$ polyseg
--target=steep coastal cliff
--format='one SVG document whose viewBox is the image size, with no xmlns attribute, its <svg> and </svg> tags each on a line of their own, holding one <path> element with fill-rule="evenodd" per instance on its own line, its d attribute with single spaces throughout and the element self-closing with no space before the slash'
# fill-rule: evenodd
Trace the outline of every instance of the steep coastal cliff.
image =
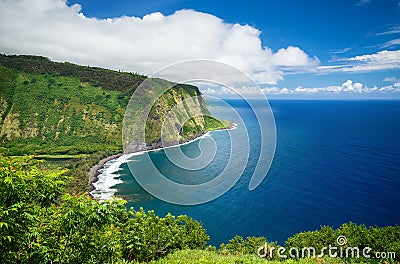
<svg viewBox="0 0 400 264">
<path fill-rule="evenodd" d="M 103 150 L 110 150 L 114 152 L 122 151 L 121 136 L 121 129 L 126 107 L 131 95 L 146 77 L 131 73 L 123 73 L 104 69 L 81 66 L 68 63 L 59 63 L 53 62 L 44 57 L 28 56 L 8 56 L 0 55 L 0 137 L 3 147 L 0 151 L 8 155 L 39 154 L 85 154 Z M 161 80 L 172 87 L 159 98 L 152 108 L 146 123 L 146 142 L 149 146 L 159 144 L 162 121 L 171 109 L 185 100 L 184 105 L 181 109 L 181 115 L 191 117 L 198 108 L 203 113 L 209 115 L 206 105 L 197 87 L 189 85 L 176 84 Z M 180 140 L 193 138 L 205 132 L 216 121 L 209 117 L 205 118 L 201 115 L 197 115 L 186 122 Z"/>
<path fill-rule="evenodd" d="M 133 93 L 147 77 L 133 73 L 127 73 L 66 63 L 53 62 L 46 58 L 35 56 L 12 56 L 0 55 L 0 139 L 1 143 L 0 153 L 7 155 L 17 155 L 34 154 L 41 158 L 58 162 L 67 160 L 71 165 L 73 177 L 81 178 L 80 182 L 87 181 L 87 171 L 100 159 L 110 155 L 122 152 L 122 124 L 128 103 Z M 163 80 L 156 81 L 172 87 L 162 94 L 152 107 L 146 121 L 146 136 L 144 142 L 147 149 L 157 148 L 161 146 L 161 127 L 169 111 L 177 105 L 182 105 L 179 109 L 179 119 L 184 120 L 178 138 L 179 142 L 190 140 L 210 130 L 228 126 L 229 122 L 211 117 L 204 100 L 198 88 L 190 85 L 176 84 Z M 79 161 L 81 165 L 77 165 L 75 161 Z M 147 91 L 151 93 L 152 86 Z M 83 185 L 74 182 L 73 185 Z M 77 189 L 83 192 L 83 187 Z M 142 94 L 143 98 L 149 94 Z M 95 153 L 97 158 L 92 158 Z M 83 169 L 87 169 L 84 175 Z"/>
</svg>

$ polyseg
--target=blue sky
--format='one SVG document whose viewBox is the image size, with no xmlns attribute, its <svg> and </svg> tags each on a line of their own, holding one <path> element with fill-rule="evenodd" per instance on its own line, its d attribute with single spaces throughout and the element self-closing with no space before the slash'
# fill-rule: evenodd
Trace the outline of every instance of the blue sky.
<svg viewBox="0 0 400 264">
<path fill-rule="evenodd" d="M 252 76 L 266 93 L 283 95 L 294 94 L 312 98 L 316 94 L 331 97 L 375 97 L 400 98 L 400 0 L 275 1 L 181 0 L 166 1 L 162 0 L 70 0 L 65 3 L 61 0 L 23 0 L 18 5 L 9 0 L 0 0 L 1 19 L 0 34 L 0 51 L 7 53 L 27 53 L 47 56 L 55 60 L 68 61 L 130 71 L 136 71 L 148 74 L 154 69 L 182 60 L 200 58 L 227 61 Z M 14 45 L 21 42 L 34 42 L 58 34 L 71 37 L 62 42 L 50 37 L 31 47 Z M 110 50 L 120 50 L 141 62 L 135 64 L 123 61 L 125 57 L 116 52 L 112 53 L 99 43 L 106 43 Z M 124 49 L 121 43 L 128 43 L 142 52 L 134 55 L 129 48 Z M 162 32 L 162 40 L 167 45 L 153 45 L 154 40 L 160 39 L 157 32 Z M 25 39 L 4 28 L 5 26 L 22 35 L 29 35 Z M 220 48 L 217 43 L 223 43 L 224 48 L 220 51 L 220 56 L 214 53 Z M 207 47 L 207 42 L 200 42 L 207 38 L 216 42 Z M 199 47 L 191 44 L 179 47 L 180 43 L 197 43 Z M 105 22 L 113 21 L 114 30 Z M 28 30 L 31 24 L 40 29 Z M 164 31 L 173 31 L 180 35 L 169 34 Z M 225 43 L 236 42 L 227 48 Z M 46 20 L 55 26 L 45 25 Z M 70 42 L 72 35 L 77 43 Z M 38 22 L 37 17 L 42 17 L 42 23 Z M 87 46 L 88 41 L 92 43 L 93 47 Z M 10 17 L 14 9 L 16 16 Z M 77 16 L 85 19 L 79 22 Z M 79 51 L 88 50 L 85 54 Z M 140 36 L 140 42 L 135 36 Z"/>
</svg>

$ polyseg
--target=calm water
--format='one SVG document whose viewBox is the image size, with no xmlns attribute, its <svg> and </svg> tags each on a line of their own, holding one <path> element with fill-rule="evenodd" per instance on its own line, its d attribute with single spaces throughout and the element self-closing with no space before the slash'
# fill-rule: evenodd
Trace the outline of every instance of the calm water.
<svg viewBox="0 0 400 264">
<path fill-rule="evenodd" d="M 243 175 L 232 189 L 214 201 L 196 206 L 180 206 L 167 203 L 152 197 L 139 186 L 130 173 L 126 164 L 122 164 L 120 174 L 123 183 L 116 185 L 118 195 L 126 195 L 130 201 L 128 205 L 137 208 L 154 209 L 158 215 L 163 216 L 169 212 L 176 214 L 186 214 L 202 222 L 211 238 L 210 244 L 218 245 L 226 242 L 236 234 L 244 236 L 265 236 L 271 241 L 282 243 L 290 236 L 299 231 L 318 229 L 320 225 L 331 225 L 336 226 L 349 221 L 371 225 L 400 225 L 400 101 L 270 101 L 276 120 L 277 136 L 276 154 L 271 168 L 267 176 L 257 189 L 249 191 L 248 186 L 258 153 L 259 136 L 257 123 L 248 106 L 245 102 L 237 100 L 227 100 L 241 115 L 246 124 L 251 141 L 249 162 Z M 157 167 L 175 181 L 186 183 L 198 183 L 210 180 L 222 169 L 229 154 L 230 145 L 227 131 L 216 131 L 209 134 L 217 144 L 217 153 L 213 162 L 206 168 L 190 174 L 169 163 L 163 151 L 150 152 L 150 156 Z M 186 154 L 194 157 L 199 154 L 198 141 L 180 147 Z M 218 105 L 210 108 L 215 115 L 229 119 L 223 107 Z M 141 156 L 135 156 L 131 162 L 140 166 Z"/>
</svg>

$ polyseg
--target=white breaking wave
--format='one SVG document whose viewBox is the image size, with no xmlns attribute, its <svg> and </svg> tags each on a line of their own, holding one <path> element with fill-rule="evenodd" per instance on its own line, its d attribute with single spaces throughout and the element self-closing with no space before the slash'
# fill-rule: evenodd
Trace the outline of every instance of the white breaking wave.
<svg viewBox="0 0 400 264">
<path fill-rule="evenodd" d="M 209 133 L 214 131 L 209 131 L 203 135 L 194 139 L 193 140 L 176 145 L 167 147 L 126 154 L 125 154 L 115 159 L 108 161 L 104 164 L 103 168 L 99 170 L 99 174 L 97 177 L 98 180 L 93 184 L 94 188 L 90 193 L 94 198 L 100 201 L 110 200 L 118 190 L 115 188 L 111 188 L 124 182 L 120 178 L 121 175 L 118 172 L 122 170 L 121 165 L 125 163 L 129 162 L 131 157 L 141 155 L 145 153 L 155 151 L 159 151 L 163 149 L 182 146 L 210 136 Z M 237 124 L 235 124 L 231 129 L 236 129 Z"/>
<path fill-rule="evenodd" d="M 123 183 L 118 172 L 121 170 L 120 166 L 125 163 L 126 163 L 128 159 L 133 155 L 129 154 L 125 154 L 117 158 L 109 161 L 104 164 L 103 168 L 99 170 L 99 174 L 97 177 L 98 180 L 93 184 L 94 190 L 89 193 L 96 199 L 102 201 L 111 199 L 118 190 L 112 187 L 118 184 Z"/>
</svg>

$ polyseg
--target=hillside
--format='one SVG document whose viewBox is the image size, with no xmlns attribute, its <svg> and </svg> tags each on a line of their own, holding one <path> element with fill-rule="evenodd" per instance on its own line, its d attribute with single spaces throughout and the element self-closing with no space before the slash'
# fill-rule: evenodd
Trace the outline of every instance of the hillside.
<svg viewBox="0 0 400 264">
<path fill-rule="evenodd" d="M 56 160 L 58 166 L 60 162 L 81 161 L 81 165 L 72 165 L 80 170 L 79 174 L 82 182 L 86 181 L 83 172 L 88 162 L 90 166 L 99 158 L 122 151 L 121 130 L 126 107 L 133 92 L 146 78 L 145 76 L 65 63 L 52 62 L 48 58 L 32 56 L 12 56 L 0 55 L 0 136 L 1 146 L 0 153 L 7 155 L 20 155 L 33 154 L 49 160 Z M 164 80 L 154 79 L 155 88 L 167 85 L 172 88 L 163 94 L 155 103 L 146 122 L 146 137 L 145 142 L 150 149 L 159 146 L 161 134 L 161 124 L 169 110 L 186 99 L 195 96 L 191 104 L 186 103 L 182 111 L 182 116 L 193 116 L 193 112 L 198 109 L 204 114 L 209 115 L 206 105 L 197 87 L 189 85 L 175 84 Z M 219 120 L 209 117 L 197 116 L 184 123 L 180 141 L 184 141 L 195 137 L 210 129 L 225 127 Z M 146 91 L 150 94 L 153 87 L 149 87 Z M 84 191 L 82 187 L 78 190 Z"/>
</svg>

